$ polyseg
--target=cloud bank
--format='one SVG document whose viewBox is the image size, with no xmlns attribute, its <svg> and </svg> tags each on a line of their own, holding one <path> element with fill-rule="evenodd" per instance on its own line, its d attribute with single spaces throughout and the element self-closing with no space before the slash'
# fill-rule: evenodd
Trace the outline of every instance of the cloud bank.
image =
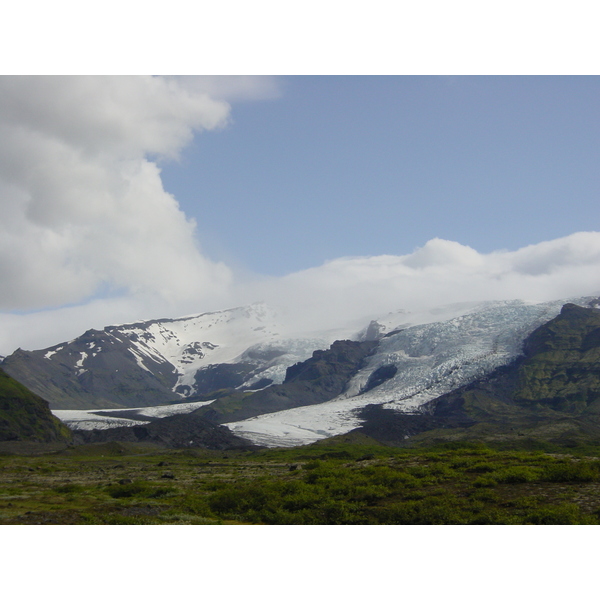
<svg viewBox="0 0 600 600">
<path fill-rule="evenodd" d="M 290 334 L 309 334 L 315 331 L 341 329 L 358 331 L 372 319 L 400 309 L 418 311 L 461 302 L 520 299 L 533 302 L 600 294 L 600 232 L 580 232 L 567 237 L 526 247 L 513 252 L 501 251 L 483 254 L 456 242 L 439 239 L 430 240 L 422 247 L 407 255 L 341 258 L 317 267 L 278 278 L 257 278 L 241 283 L 234 279 L 225 292 L 217 287 L 214 297 L 207 291 L 202 301 L 187 296 L 167 305 L 156 303 L 156 297 L 133 294 L 118 298 L 94 300 L 81 305 L 21 315 L 0 313 L 0 354 L 7 354 L 19 346 L 31 349 L 45 347 L 75 337 L 88 328 L 161 316 L 170 317 L 262 301 L 266 302 L 278 309 Z"/>
<path fill-rule="evenodd" d="M 516 251 L 500 251 L 484 254 L 454 241 L 432 239 L 409 255 L 397 256 L 351 257 L 330 261 L 321 266 L 249 286 L 250 294 L 243 290 L 245 299 L 261 296 L 268 302 L 290 308 L 289 312 L 299 329 L 343 328 L 346 323 L 361 323 L 399 309 L 420 310 L 458 302 L 519 299 L 535 302 L 579 296 L 600 294 L 600 232 L 579 232 L 563 238 L 525 247 Z"/>
<path fill-rule="evenodd" d="M 433 239 L 411 253 L 400 256 L 346 257 L 279 278 L 241 275 L 226 265 L 212 261 L 202 253 L 195 232 L 195 223 L 183 213 L 174 197 L 163 190 L 160 174 L 160 160 L 175 159 L 196 133 L 226 127 L 230 118 L 230 101 L 276 98 L 278 89 L 270 78 L 52 77 L 0 77 L 0 354 L 8 354 L 18 346 L 29 349 L 41 348 L 70 339 L 93 327 L 157 317 L 174 317 L 260 301 L 276 306 L 287 316 L 290 332 L 363 326 L 371 319 L 399 309 L 414 310 L 458 302 L 517 298 L 534 301 L 600 294 L 600 232 L 583 232 L 516 250 L 482 254 L 455 241 Z"/>
</svg>

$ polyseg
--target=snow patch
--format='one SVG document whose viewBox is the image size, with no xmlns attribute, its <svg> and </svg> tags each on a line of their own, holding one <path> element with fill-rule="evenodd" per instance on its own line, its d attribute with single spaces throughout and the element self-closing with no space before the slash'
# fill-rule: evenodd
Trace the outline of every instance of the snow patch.
<svg viewBox="0 0 600 600">
<path fill-rule="evenodd" d="M 139 352 L 132 348 L 129 348 L 129 350 L 134 357 L 139 367 L 148 372 L 151 373 L 150 369 L 149 369 L 144 365 L 143 360 L 139 353 Z"/>
<path fill-rule="evenodd" d="M 64 348 L 64 346 L 60 346 L 53 350 L 49 350 L 44 356 L 45 359 L 49 359 L 55 354 Z"/>
<path fill-rule="evenodd" d="M 83 368 L 83 364 L 86 359 L 87 359 L 88 355 L 86 352 L 81 352 L 81 354 L 80 359 L 76 362 L 75 366 L 77 369 L 77 374 L 78 376 L 83 374 L 83 373 L 87 372 L 87 370 Z"/>
<path fill-rule="evenodd" d="M 81 352 L 81 354 L 80 359 L 76 362 L 75 366 L 80 369 L 81 368 L 83 367 L 83 363 L 88 356 L 89 355 L 85 352 Z"/>
</svg>

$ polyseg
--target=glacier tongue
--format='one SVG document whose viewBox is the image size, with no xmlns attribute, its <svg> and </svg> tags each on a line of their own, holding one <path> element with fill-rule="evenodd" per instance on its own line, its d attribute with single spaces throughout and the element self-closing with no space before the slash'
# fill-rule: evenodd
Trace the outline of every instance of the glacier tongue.
<svg viewBox="0 0 600 600">
<path fill-rule="evenodd" d="M 105 429 L 116 427 L 129 427 L 148 423 L 153 419 L 189 413 L 204 405 L 210 404 L 211 400 L 206 402 L 196 402 L 140 408 L 112 409 L 66 410 L 52 410 L 53 414 L 67 425 L 71 430 L 82 430 Z"/>
<path fill-rule="evenodd" d="M 411 314 L 397 313 L 400 323 L 387 322 L 378 331 L 389 331 L 381 340 L 376 352 L 350 382 L 345 393 L 328 402 L 264 415 L 226 425 L 235 433 L 253 442 L 269 446 L 302 445 L 334 435 L 344 434 L 361 425 L 356 410 L 371 404 L 384 404 L 387 408 L 408 412 L 416 412 L 427 402 L 476 379 L 509 362 L 519 355 L 524 338 L 540 325 L 555 317 L 566 302 L 588 306 L 590 297 L 534 304 L 521 301 L 488 302 L 477 305 L 464 305 L 454 309 L 462 314 L 444 321 L 404 327 L 403 323 L 411 318 Z M 376 370 L 385 365 L 394 365 L 397 369 L 394 376 L 368 391 L 364 391 L 370 377 Z"/>
</svg>

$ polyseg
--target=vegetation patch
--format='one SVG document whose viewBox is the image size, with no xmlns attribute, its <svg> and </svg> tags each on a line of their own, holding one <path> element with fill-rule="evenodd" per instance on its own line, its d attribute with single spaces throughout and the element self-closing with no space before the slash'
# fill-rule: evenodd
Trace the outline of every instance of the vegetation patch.
<svg viewBox="0 0 600 600">
<path fill-rule="evenodd" d="M 562 449 L 558 452 L 500 450 L 477 444 L 450 444 L 440 448 L 402 449 L 373 444 L 350 443 L 344 439 L 297 448 L 256 451 L 164 450 L 131 444 L 98 445 L 84 453 L 75 448 L 47 455 L 0 455 L 0 523 L 5 524 L 303 524 L 397 524 L 598 524 L 600 516 L 600 465 L 597 448 Z"/>
</svg>

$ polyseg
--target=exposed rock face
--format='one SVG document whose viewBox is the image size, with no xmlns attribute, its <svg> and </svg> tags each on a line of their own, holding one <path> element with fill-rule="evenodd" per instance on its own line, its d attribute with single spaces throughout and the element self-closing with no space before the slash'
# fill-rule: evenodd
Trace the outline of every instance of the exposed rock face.
<svg viewBox="0 0 600 600">
<path fill-rule="evenodd" d="M 244 384 L 252 370 L 252 366 L 247 364 L 242 363 L 240 364 L 220 364 L 210 365 L 199 370 L 195 376 L 195 388 L 198 395 L 206 394 L 218 390 L 228 388 L 236 388 Z"/>
<path fill-rule="evenodd" d="M 498 368 L 490 374 L 440 397 L 423 406 L 419 414 L 403 414 L 377 406 L 368 406 L 360 415 L 366 420 L 360 431 L 382 441 L 399 443 L 416 435 L 415 440 L 468 439 L 506 439 L 524 437 L 560 443 L 584 441 L 589 442 L 600 441 L 600 313 L 598 309 L 566 304 L 559 315 L 530 334 L 524 341 L 523 354 L 509 365 Z"/>
<path fill-rule="evenodd" d="M 45 400 L 31 392 L 0 369 L 0 441 L 24 441 L 47 442 L 68 441 L 71 437 L 71 433 L 68 428 L 52 415 Z"/>
<path fill-rule="evenodd" d="M 362 366 L 364 360 L 377 345 L 377 341 L 355 342 L 346 340 L 334 342 L 328 350 L 316 350 L 310 359 L 287 368 L 285 383 L 271 386 L 266 389 L 252 393 L 236 393 L 218 400 L 212 404 L 197 411 L 209 420 L 220 423 L 233 422 L 249 418 L 257 415 L 279 411 L 297 407 L 323 403 L 336 397 L 344 391 L 348 382 Z"/>
<path fill-rule="evenodd" d="M 2 367 L 16 379 L 24 383 L 32 390 L 48 399 L 52 408 L 72 409 L 133 407 L 161 404 L 180 398 L 172 389 L 178 379 L 172 366 L 167 361 L 152 360 L 146 356 L 146 361 L 152 369 L 139 367 L 139 359 L 132 351 L 131 341 L 117 331 L 99 331 L 91 330 L 71 342 L 48 350 L 26 351 L 20 349 L 5 359 Z"/>
<path fill-rule="evenodd" d="M 195 414 L 189 414 L 162 418 L 148 424 L 99 430 L 77 431 L 73 434 L 75 443 L 122 442 L 139 442 L 152 443 L 171 448 L 203 448 L 223 450 L 232 449 L 250 449 L 257 448 L 253 444 L 236 436 L 228 429 L 210 422 Z"/>
<path fill-rule="evenodd" d="M 372 372 L 365 386 L 361 391 L 361 393 L 365 393 L 382 384 L 395 376 L 398 370 L 397 366 L 393 364 L 388 365 L 383 365 Z"/>
</svg>

